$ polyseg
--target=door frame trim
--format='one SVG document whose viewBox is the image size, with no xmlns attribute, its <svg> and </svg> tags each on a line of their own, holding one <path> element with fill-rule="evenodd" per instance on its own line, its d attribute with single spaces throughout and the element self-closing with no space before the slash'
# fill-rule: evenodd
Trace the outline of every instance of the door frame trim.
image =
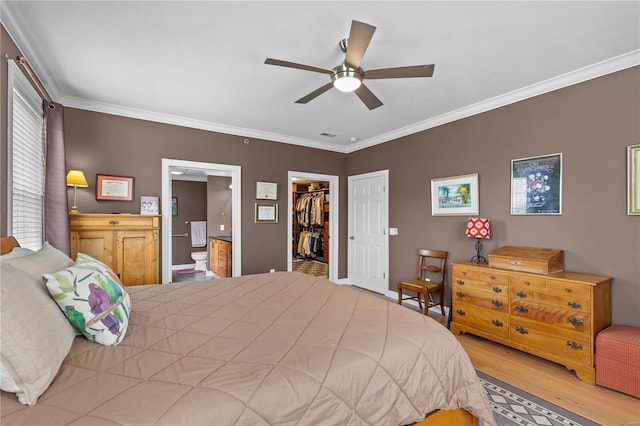
<svg viewBox="0 0 640 426">
<path fill-rule="evenodd" d="M 348 176 L 348 196 L 349 202 L 348 225 L 348 236 L 352 236 L 353 230 L 352 215 L 354 211 L 353 196 L 353 181 L 356 179 L 379 177 L 383 177 L 385 189 L 384 194 L 384 204 L 383 208 L 385 211 L 386 223 L 384 223 L 385 229 L 384 248 L 385 252 L 383 268 L 385 272 L 385 279 L 386 283 L 382 294 L 386 295 L 389 290 L 389 231 L 389 169 L 375 171 L 356 175 Z M 353 285 L 352 278 L 352 274 L 353 246 L 348 238 L 347 242 L 348 246 L 348 282 Z"/>
<path fill-rule="evenodd" d="M 333 282 L 338 281 L 339 236 L 339 176 L 293 171 L 288 171 L 288 188 L 287 192 L 288 196 L 287 207 L 287 250 L 286 254 L 287 262 L 287 271 L 292 271 L 292 255 L 293 245 L 292 241 L 293 227 L 293 201 L 292 197 L 293 189 L 293 178 L 302 178 L 312 180 L 325 181 L 329 181 L 329 221 L 330 225 L 329 234 L 329 264 L 328 279 Z"/>
<path fill-rule="evenodd" d="M 161 242 L 162 262 L 161 272 L 163 284 L 170 283 L 172 278 L 172 205 L 170 201 L 172 196 L 171 173 L 172 168 L 177 167 L 201 170 L 209 175 L 230 176 L 232 187 L 232 224 L 233 236 L 232 267 L 233 277 L 242 275 L 241 242 L 241 166 L 224 164 L 210 163 L 162 158 L 162 196 L 161 200 L 162 212 L 162 224 L 161 228 L 162 234 Z"/>
</svg>

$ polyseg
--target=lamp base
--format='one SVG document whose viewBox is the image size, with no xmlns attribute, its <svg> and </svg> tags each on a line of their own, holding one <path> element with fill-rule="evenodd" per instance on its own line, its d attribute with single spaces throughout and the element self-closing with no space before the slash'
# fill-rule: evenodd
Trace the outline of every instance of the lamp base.
<svg viewBox="0 0 640 426">
<path fill-rule="evenodd" d="M 481 239 L 477 238 L 475 243 L 476 255 L 471 258 L 471 262 L 474 262 L 478 264 L 482 261 L 484 263 L 488 263 L 485 257 L 481 256 L 482 246 Z"/>
<path fill-rule="evenodd" d="M 70 216 L 71 215 L 79 214 L 79 211 L 77 206 L 72 206 L 69 212 Z"/>
</svg>

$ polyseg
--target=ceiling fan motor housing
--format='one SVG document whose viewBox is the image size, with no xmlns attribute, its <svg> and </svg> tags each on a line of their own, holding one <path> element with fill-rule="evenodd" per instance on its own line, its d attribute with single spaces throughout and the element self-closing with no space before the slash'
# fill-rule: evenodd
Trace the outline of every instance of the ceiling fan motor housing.
<svg viewBox="0 0 640 426">
<path fill-rule="evenodd" d="M 364 71 L 360 68 L 352 68 L 344 64 L 342 64 L 333 69 L 334 72 L 331 77 L 334 84 L 337 89 L 348 92 L 355 90 L 360 86 L 364 77 Z"/>
</svg>

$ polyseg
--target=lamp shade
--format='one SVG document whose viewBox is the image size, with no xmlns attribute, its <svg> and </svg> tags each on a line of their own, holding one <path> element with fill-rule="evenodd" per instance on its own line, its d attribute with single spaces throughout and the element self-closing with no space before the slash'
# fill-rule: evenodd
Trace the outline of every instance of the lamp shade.
<svg viewBox="0 0 640 426">
<path fill-rule="evenodd" d="M 490 222 L 488 218 L 469 218 L 466 229 L 466 237 L 472 238 L 485 239 L 490 239 Z"/>
<path fill-rule="evenodd" d="M 88 187 L 86 179 L 82 171 L 74 170 L 70 170 L 66 177 L 66 182 L 67 186 L 84 187 Z"/>
</svg>

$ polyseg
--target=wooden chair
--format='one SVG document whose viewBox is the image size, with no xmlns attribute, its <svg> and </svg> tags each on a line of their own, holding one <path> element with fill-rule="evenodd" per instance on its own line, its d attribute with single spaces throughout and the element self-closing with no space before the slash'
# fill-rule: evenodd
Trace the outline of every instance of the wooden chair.
<svg viewBox="0 0 640 426">
<path fill-rule="evenodd" d="M 446 264 L 448 252 L 444 251 L 424 249 L 418 249 L 419 261 L 418 278 L 414 280 L 408 280 L 399 282 L 397 286 L 398 294 L 398 304 L 402 305 L 402 300 L 412 299 L 418 301 L 419 307 L 422 311 L 422 304 L 421 297 L 424 297 L 425 304 L 424 313 L 426 316 L 430 307 L 440 305 L 442 314 L 445 315 L 443 303 L 444 295 L 444 283 L 446 272 Z M 403 290 L 415 292 L 416 296 L 403 298 Z M 438 303 L 434 303 L 430 293 L 439 292 L 439 298 Z"/>
</svg>

